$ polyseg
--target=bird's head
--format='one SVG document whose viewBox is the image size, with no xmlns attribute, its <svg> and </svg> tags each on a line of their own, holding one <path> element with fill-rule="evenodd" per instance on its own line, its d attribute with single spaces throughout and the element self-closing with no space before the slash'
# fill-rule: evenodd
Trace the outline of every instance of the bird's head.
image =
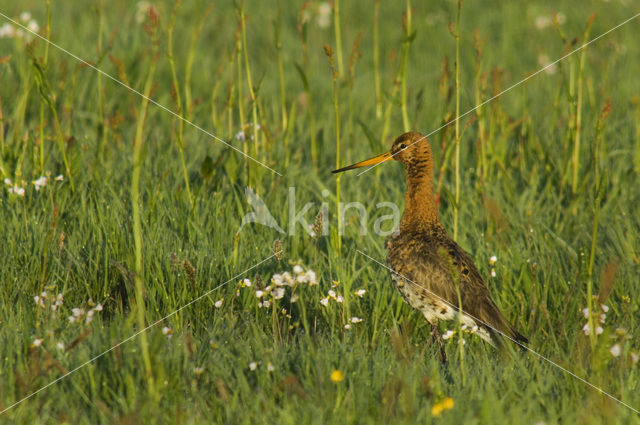
<svg viewBox="0 0 640 425">
<path fill-rule="evenodd" d="M 390 151 L 366 160 L 333 171 L 333 173 L 337 173 L 367 166 L 373 166 L 380 163 L 392 160 L 396 160 L 405 164 L 408 170 L 431 166 L 432 158 L 431 149 L 429 143 L 422 134 L 415 132 L 407 132 L 396 138 L 393 143 Z"/>
</svg>

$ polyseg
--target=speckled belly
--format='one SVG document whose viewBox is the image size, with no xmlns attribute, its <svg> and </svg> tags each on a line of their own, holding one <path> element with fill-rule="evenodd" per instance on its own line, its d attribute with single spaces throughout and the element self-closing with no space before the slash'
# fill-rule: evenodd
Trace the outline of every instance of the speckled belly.
<svg viewBox="0 0 640 425">
<path fill-rule="evenodd" d="M 394 284 L 407 303 L 414 308 L 421 312 L 430 323 L 435 325 L 438 320 L 452 320 L 455 316 L 455 312 L 453 308 L 426 289 L 422 288 L 408 280 L 395 273 L 391 273 L 391 277 Z"/>
</svg>

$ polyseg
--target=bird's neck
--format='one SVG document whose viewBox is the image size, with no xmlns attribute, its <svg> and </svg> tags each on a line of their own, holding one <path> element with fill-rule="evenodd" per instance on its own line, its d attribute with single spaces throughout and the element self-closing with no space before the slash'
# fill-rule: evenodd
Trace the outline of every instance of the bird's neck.
<svg viewBox="0 0 640 425">
<path fill-rule="evenodd" d="M 400 223 L 400 230 L 419 229 L 425 229 L 440 226 L 440 222 L 433 189 L 433 168 L 430 163 L 426 166 L 422 165 L 418 166 L 407 166 L 407 172 L 405 202 L 405 210 Z"/>
</svg>

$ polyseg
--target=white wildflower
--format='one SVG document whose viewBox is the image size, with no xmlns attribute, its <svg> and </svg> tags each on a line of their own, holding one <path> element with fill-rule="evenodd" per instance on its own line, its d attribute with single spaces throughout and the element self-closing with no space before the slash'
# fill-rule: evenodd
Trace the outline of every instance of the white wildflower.
<svg viewBox="0 0 640 425">
<path fill-rule="evenodd" d="M 307 281 L 307 276 L 304 274 L 299 274 L 298 276 L 297 274 L 295 281 L 298 283 L 306 283 Z"/>
<path fill-rule="evenodd" d="M 136 21 L 139 23 L 143 23 L 148 15 L 150 10 L 154 7 L 152 4 L 146 1 L 139 1 L 137 4 L 137 8 L 135 16 Z"/>
<path fill-rule="evenodd" d="M 489 265 L 493 266 L 497 261 L 497 257 L 496 255 L 492 255 L 490 258 L 489 263 Z"/>
<path fill-rule="evenodd" d="M 454 331 L 452 330 L 448 330 L 442 335 L 442 339 L 446 340 L 451 338 L 454 334 Z"/>
<path fill-rule="evenodd" d="M 597 326 L 595 329 L 596 336 L 597 335 L 599 335 L 603 333 L 603 328 L 601 326 Z"/>
<path fill-rule="evenodd" d="M 297 294 L 293 294 L 290 299 L 290 302 L 293 303 L 297 302 L 299 298 L 299 295 Z"/>
<path fill-rule="evenodd" d="M 281 299 L 284 297 L 285 293 L 285 289 L 281 287 L 277 288 L 276 288 L 274 292 L 274 298 L 277 299 Z"/>
<path fill-rule="evenodd" d="M 316 24 L 321 28 L 328 28 L 331 23 L 331 6 L 329 2 L 321 2 L 318 6 L 318 13 L 316 19 Z"/>
<path fill-rule="evenodd" d="M 496 273 L 494 269 L 492 269 L 490 274 L 491 274 L 492 277 L 496 277 Z"/>
<path fill-rule="evenodd" d="M 267 363 L 267 370 L 268 372 L 272 372 L 276 369 L 275 368 L 271 362 Z"/>
<path fill-rule="evenodd" d="M 234 135 L 234 138 L 239 141 L 245 141 L 246 137 L 244 131 L 242 130 L 240 131 Z"/>
<path fill-rule="evenodd" d="M 590 328 L 588 323 L 587 323 L 583 326 L 582 331 L 583 331 L 585 335 L 589 335 L 590 333 Z"/>
<path fill-rule="evenodd" d="M 15 29 L 12 24 L 11 24 L 7 22 L 1 26 L 0 27 L 0 38 L 13 38 L 15 35 Z M 5 183 L 10 185 L 12 183 L 7 183 L 8 180 L 10 182 L 9 178 L 5 179 Z"/>
<path fill-rule="evenodd" d="M 11 186 L 13 184 L 11 180 L 9 178 L 5 178 L 4 181 L 5 184 Z M 2 28 L 3 27 L 0 27 L 0 31 Z"/>
<path fill-rule="evenodd" d="M 332 289 L 328 291 L 328 296 L 335 299 L 336 297 L 336 292 Z"/>
<path fill-rule="evenodd" d="M 602 324 L 604 324 L 606 319 L 606 314 L 603 313 L 599 315 L 599 322 Z"/>
<path fill-rule="evenodd" d="M 609 307 L 607 305 L 603 304 L 601 306 L 602 311 L 606 313 L 609 311 Z"/>
<path fill-rule="evenodd" d="M 617 343 L 612 346 L 611 347 L 609 351 L 610 352 L 612 356 L 616 357 L 620 356 L 621 352 L 621 348 L 620 344 L 617 344 Z"/>
<path fill-rule="evenodd" d="M 65 348 L 65 344 L 61 341 L 57 343 L 56 346 L 59 350 L 63 351 Z"/>
<path fill-rule="evenodd" d="M 85 314 L 85 310 L 81 308 L 76 308 L 78 307 L 74 308 L 73 307 L 72 312 L 73 316 L 78 317 L 79 317 Z"/>
<path fill-rule="evenodd" d="M 163 336 L 164 335 L 170 335 L 172 333 L 172 329 L 170 327 L 166 326 L 165 325 L 162 329 Z"/>
<path fill-rule="evenodd" d="M 360 289 L 356 291 L 355 290 L 355 295 L 356 295 L 362 298 L 365 295 L 366 291 L 365 289 Z"/>
<path fill-rule="evenodd" d="M 221 300 L 217 300 L 214 304 L 215 307 L 217 308 L 221 308 L 223 304 L 224 299 L 219 299 Z"/>
<path fill-rule="evenodd" d="M 9 188 L 9 193 L 11 194 L 15 194 L 15 195 L 24 197 L 25 193 L 25 189 L 20 187 L 16 185 L 13 185 L 15 186 Z"/>
<path fill-rule="evenodd" d="M 340 295 L 339 295 L 335 298 L 336 302 L 341 303 L 343 302 L 343 297 Z"/>
<path fill-rule="evenodd" d="M 35 347 L 38 347 L 42 345 L 42 340 L 38 338 L 35 338 L 33 341 L 32 345 Z"/>
<path fill-rule="evenodd" d="M 292 276 L 289 272 L 286 272 L 282 273 L 282 279 L 289 285 L 293 284 L 294 281 Z"/>
<path fill-rule="evenodd" d="M 640 360 L 640 353 L 632 352 L 630 354 L 632 362 L 635 364 Z"/>
<path fill-rule="evenodd" d="M 35 20 L 31 20 L 27 25 L 27 28 L 32 31 L 32 32 L 37 33 L 39 32 L 40 28 L 38 24 Z"/>
<path fill-rule="evenodd" d="M 363 321 L 363 319 L 355 316 L 350 318 L 350 322 L 356 324 L 354 323 L 359 323 Z"/>
<path fill-rule="evenodd" d="M 243 288 L 244 287 L 250 287 L 252 286 L 252 282 L 247 278 L 244 278 L 242 281 Z"/>
<path fill-rule="evenodd" d="M 258 363 L 254 361 L 254 362 L 249 363 L 249 368 L 251 371 L 255 371 L 257 369 L 258 365 Z"/>
<path fill-rule="evenodd" d="M 63 181 L 64 179 L 64 175 L 60 174 L 54 178 L 56 179 L 54 180 L 59 181 Z"/>
<path fill-rule="evenodd" d="M 204 367 L 195 367 L 194 370 L 194 374 L 197 376 L 201 375 L 205 371 Z"/>
<path fill-rule="evenodd" d="M 264 295 L 264 291 L 260 290 L 256 290 L 255 294 L 257 298 L 262 298 Z"/>
<path fill-rule="evenodd" d="M 283 279 L 282 275 L 278 274 L 274 274 L 271 279 L 272 282 L 277 286 L 281 286 L 285 284 L 285 283 L 283 280 Z"/>
<path fill-rule="evenodd" d="M 309 285 L 315 285 L 317 284 L 317 280 L 315 271 L 311 270 L 307 270 L 307 272 L 305 273 Z"/>
<path fill-rule="evenodd" d="M 304 269 L 299 265 L 295 265 L 293 268 L 293 272 L 297 275 L 303 274 L 304 273 Z"/>
<path fill-rule="evenodd" d="M 103 305 L 99 303 L 100 304 L 97 304 L 94 308 L 94 310 L 99 312 L 103 310 Z"/>
<path fill-rule="evenodd" d="M 352 328 L 351 324 L 348 323 L 344 325 L 344 329 L 349 330 Z"/>
<path fill-rule="evenodd" d="M 320 300 L 320 302 L 324 307 L 328 306 L 329 302 L 329 298 L 327 297 L 328 298 L 324 298 Z"/>
<path fill-rule="evenodd" d="M 582 312 L 585 319 L 587 319 L 589 316 L 589 310 L 588 308 L 584 308 L 583 310 L 582 308 Z"/>
</svg>

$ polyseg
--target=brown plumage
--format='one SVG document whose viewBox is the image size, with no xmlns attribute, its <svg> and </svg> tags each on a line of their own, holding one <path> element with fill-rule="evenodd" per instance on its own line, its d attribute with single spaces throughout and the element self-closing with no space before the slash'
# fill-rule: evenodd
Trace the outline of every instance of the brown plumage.
<svg viewBox="0 0 640 425">
<path fill-rule="evenodd" d="M 402 162 L 406 169 L 406 179 L 405 210 L 401 220 L 399 230 L 386 242 L 388 266 L 392 269 L 392 280 L 406 302 L 423 314 L 432 327 L 432 334 L 440 346 L 441 360 L 446 361 L 437 326 L 439 320 L 452 320 L 458 317 L 458 306 L 462 305 L 462 323 L 493 345 L 501 345 L 501 337 L 497 334 L 502 333 L 520 343 L 528 343 L 527 338 L 522 335 L 504 317 L 492 299 L 487 287 L 469 255 L 454 241 L 447 234 L 439 218 L 433 191 L 433 159 L 429 142 L 420 133 L 410 132 L 398 137 L 394 142 L 390 152 L 333 172 L 337 172 L 372 165 L 392 159 Z"/>
</svg>

